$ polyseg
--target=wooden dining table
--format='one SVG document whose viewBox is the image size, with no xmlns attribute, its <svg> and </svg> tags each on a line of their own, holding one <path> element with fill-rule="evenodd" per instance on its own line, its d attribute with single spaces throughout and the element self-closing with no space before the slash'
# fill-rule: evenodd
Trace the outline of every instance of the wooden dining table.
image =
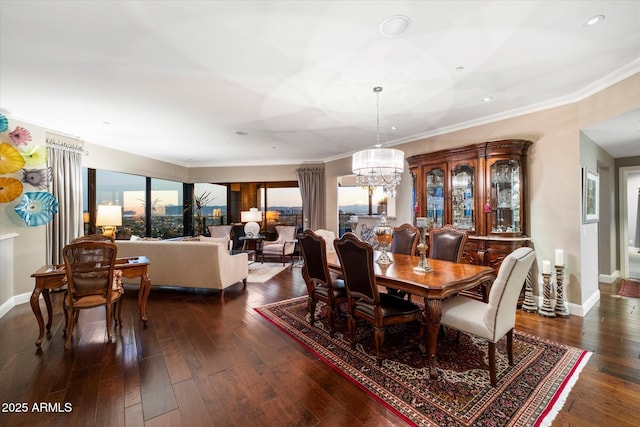
<svg viewBox="0 0 640 427">
<path fill-rule="evenodd" d="M 39 335 L 35 345 L 40 348 L 44 337 L 44 321 L 39 302 L 39 297 L 42 293 L 47 310 L 48 317 L 46 327 L 49 332 L 52 324 L 52 305 L 49 290 L 58 289 L 65 285 L 66 272 L 64 264 L 44 265 L 31 275 L 35 280 L 35 285 L 30 300 L 30 304 L 39 326 Z M 151 283 L 148 276 L 149 259 L 145 256 L 139 257 L 131 257 L 117 258 L 115 264 L 115 270 L 121 270 L 123 278 L 133 278 L 140 277 L 141 280 L 138 295 L 138 302 L 141 318 L 146 324 L 147 319 L 146 310 L 146 306 L 151 287 Z"/>
<path fill-rule="evenodd" d="M 415 256 L 387 253 L 394 263 L 387 265 L 381 265 L 374 262 L 375 277 L 377 285 L 399 290 L 424 299 L 424 309 L 427 326 L 427 354 L 429 359 L 430 375 L 432 379 L 437 378 L 437 369 L 436 354 L 438 335 L 442 313 L 442 300 L 461 291 L 469 290 L 481 285 L 489 285 L 495 278 L 495 270 L 491 267 L 445 261 L 433 259 L 428 259 L 428 263 L 432 270 L 427 272 L 414 271 L 414 267 L 418 265 L 420 258 Z M 337 253 L 327 253 L 327 262 L 330 269 L 340 272 L 341 268 Z M 379 252 L 375 250 L 373 259 L 377 259 Z"/>
</svg>

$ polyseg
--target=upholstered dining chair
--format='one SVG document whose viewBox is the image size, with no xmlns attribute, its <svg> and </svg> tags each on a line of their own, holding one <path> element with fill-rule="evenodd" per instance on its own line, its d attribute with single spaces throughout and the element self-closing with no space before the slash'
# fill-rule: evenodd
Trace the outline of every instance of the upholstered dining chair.
<svg viewBox="0 0 640 427">
<path fill-rule="evenodd" d="M 336 237 L 334 232 L 329 230 L 323 229 L 318 229 L 314 231 L 316 235 L 321 236 L 324 240 L 326 245 L 326 249 L 327 253 L 335 253 L 334 242 L 334 241 Z"/>
<path fill-rule="evenodd" d="M 317 301 L 321 301 L 328 305 L 328 309 L 327 316 L 330 327 L 330 335 L 333 336 L 335 329 L 335 317 L 337 312 L 337 308 L 342 304 L 347 302 L 347 295 L 344 282 L 342 279 L 332 276 L 327 265 L 327 243 L 324 238 L 309 229 L 297 235 L 298 243 L 303 259 L 302 274 L 308 290 L 308 308 L 310 315 L 310 324 L 313 326 L 315 322 L 315 314 Z"/>
<path fill-rule="evenodd" d="M 506 335 L 507 341 L 508 363 L 513 366 L 513 331 L 515 323 L 517 303 L 519 295 L 528 273 L 535 259 L 535 253 L 531 248 L 523 247 L 517 249 L 506 257 L 501 265 L 496 278 L 492 286 L 486 303 L 460 295 L 447 299 L 443 303 L 441 324 L 462 331 L 484 338 L 488 341 L 488 352 L 490 379 L 491 385 L 495 387 L 497 383 L 495 345 L 500 339 Z"/>
<path fill-rule="evenodd" d="M 261 254 L 263 263 L 265 256 L 275 256 L 279 257 L 285 266 L 285 256 L 290 255 L 292 264 L 293 264 L 293 254 L 295 250 L 296 240 L 296 226 L 292 225 L 276 225 L 275 228 L 278 236 L 276 241 L 263 241 Z"/>
<path fill-rule="evenodd" d="M 459 230 L 450 225 L 444 225 L 443 227 L 431 230 L 429 234 L 430 245 L 428 258 L 430 258 L 455 262 L 461 262 L 465 243 L 466 243 L 468 236 L 467 230 Z"/>
<path fill-rule="evenodd" d="M 110 342 L 112 337 L 111 326 L 111 321 L 114 305 L 117 305 L 117 317 L 116 324 L 121 322 L 121 304 L 117 304 L 121 297 L 122 291 L 119 283 L 115 283 L 114 267 L 117 254 L 117 248 L 114 243 L 97 241 L 86 241 L 67 245 L 63 249 L 63 254 L 68 288 L 65 294 L 63 305 L 66 321 L 66 336 L 65 349 L 69 349 L 77 316 L 79 310 L 102 306 L 106 306 L 106 323 L 108 338 Z"/>
<path fill-rule="evenodd" d="M 424 321 L 421 309 L 416 305 L 399 297 L 385 293 L 379 293 L 374 273 L 373 248 L 370 243 L 362 241 L 354 233 L 345 233 L 340 239 L 336 239 L 334 243 L 341 265 L 348 297 L 348 326 L 352 347 L 355 347 L 357 319 L 361 319 L 373 326 L 377 364 L 381 366 L 383 358 L 381 352 L 384 342 L 384 327 L 401 323 L 418 322 L 420 326 L 419 331 L 419 338 L 424 334 Z"/>
<path fill-rule="evenodd" d="M 397 227 L 394 227 L 392 237 L 391 249 L 389 250 L 393 253 L 412 255 L 416 255 L 417 247 L 420 237 L 417 228 L 407 223 L 405 223 Z"/>
</svg>

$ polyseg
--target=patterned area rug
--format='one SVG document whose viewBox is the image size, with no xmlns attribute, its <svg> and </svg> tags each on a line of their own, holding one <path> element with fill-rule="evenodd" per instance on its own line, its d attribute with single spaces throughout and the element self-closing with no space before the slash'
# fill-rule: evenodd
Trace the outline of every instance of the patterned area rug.
<svg viewBox="0 0 640 427">
<path fill-rule="evenodd" d="M 506 354 L 506 338 L 497 343 L 497 367 L 498 383 L 496 389 L 490 386 L 485 341 L 462 333 L 458 343 L 455 331 L 446 330 L 438 342 L 438 380 L 430 380 L 428 364 L 415 343 L 416 329 L 410 325 L 385 329 L 385 349 L 388 353 L 381 368 L 376 366 L 372 329 L 366 326 L 359 327 L 356 349 L 352 350 L 346 335 L 346 317 L 338 316 L 335 338 L 329 337 L 325 304 L 318 303 L 316 327 L 310 327 L 305 296 L 260 307 L 255 310 L 412 425 L 427 426 L 479 425 L 488 426 L 529 426 L 551 421 L 561 407 L 591 353 L 518 332 L 514 334 L 514 366 L 509 366 Z"/>
<path fill-rule="evenodd" d="M 284 270 L 287 267 L 282 265 L 282 263 L 266 263 L 254 262 L 249 265 L 249 274 L 247 278 L 247 283 L 263 283 L 267 281 L 277 274 Z"/>
<path fill-rule="evenodd" d="M 623 279 L 618 293 L 619 296 L 629 297 L 640 298 L 640 281 L 633 280 L 627 279 Z"/>
</svg>

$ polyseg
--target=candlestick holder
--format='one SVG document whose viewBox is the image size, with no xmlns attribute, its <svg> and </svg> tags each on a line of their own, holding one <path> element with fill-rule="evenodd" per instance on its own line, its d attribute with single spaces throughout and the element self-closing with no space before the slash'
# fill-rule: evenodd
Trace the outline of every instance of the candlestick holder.
<svg viewBox="0 0 640 427">
<path fill-rule="evenodd" d="M 413 268 L 413 271 L 420 272 L 428 272 L 433 270 L 428 264 L 427 258 L 426 256 L 427 248 L 425 236 L 427 227 L 423 226 L 419 226 L 418 229 L 420 237 L 419 242 L 417 246 L 419 253 L 420 258 L 419 262 L 417 266 Z"/>
<path fill-rule="evenodd" d="M 538 312 L 538 307 L 533 296 L 532 282 L 531 275 L 531 269 L 526 276 L 525 283 L 525 297 L 522 305 L 522 309 L 527 312 L 531 312 L 533 313 Z"/>
<path fill-rule="evenodd" d="M 545 317 L 554 317 L 556 316 L 553 309 L 551 305 L 551 287 L 552 289 L 551 280 L 551 273 L 546 273 L 542 272 L 543 280 L 543 303 L 537 313 Z"/>
<path fill-rule="evenodd" d="M 563 278 L 564 274 L 564 265 L 555 265 L 556 277 L 556 299 L 555 314 L 560 317 L 567 318 L 570 316 L 569 313 L 566 302 L 565 303 Z"/>
</svg>

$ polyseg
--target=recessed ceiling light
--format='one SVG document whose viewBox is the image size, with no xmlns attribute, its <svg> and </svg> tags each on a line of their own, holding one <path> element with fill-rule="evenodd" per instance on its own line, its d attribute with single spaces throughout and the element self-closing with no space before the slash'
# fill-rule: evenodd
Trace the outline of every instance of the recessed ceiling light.
<svg viewBox="0 0 640 427">
<path fill-rule="evenodd" d="M 464 67 L 460 66 L 456 68 L 455 71 L 458 72 L 462 72 L 464 71 Z"/>
<path fill-rule="evenodd" d="M 244 136 L 248 135 L 248 133 L 244 131 L 236 131 L 235 133 L 238 135 Z"/>
<path fill-rule="evenodd" d="M 380 30 L 383 35 L 390 37 L 394 37 L 399 35 L 405 32 L 409 26 L 411 22 L 410 18 L 404 15 L 394 15 L 384 20 L 380 26 Z"/>
<path fill-rule="evenodd" d="M 587 20 L 585 23 L 586 26 L 592 26 L 601 22 L 605 19 L 605 15 L 596 15 Z"/>
<path fill-rule="evenodd" d="M 397 128 L 394 124 L 394 126 L 391 126 L 392 131 L 393 130 L 397 130 Z"/>
<path fill-rule="evenodd" d="M 493 100 L 493 97 L 491 96 L 486 96 L 488 97 L 484 97 L 483 100 L 485 102 L 489 102 Z"/>
</svg>

